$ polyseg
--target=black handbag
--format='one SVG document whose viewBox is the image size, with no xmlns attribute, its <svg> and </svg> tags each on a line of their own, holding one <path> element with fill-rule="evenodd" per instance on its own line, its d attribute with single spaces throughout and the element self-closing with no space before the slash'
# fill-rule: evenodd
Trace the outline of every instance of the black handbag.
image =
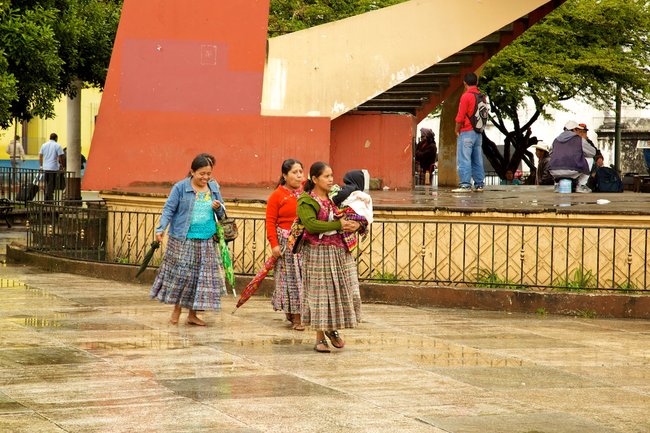
<svg viewBox="0 0 650 433">
<path fill-rule="evenodd" d="M 222 226 L 224 234 L 224 240 L 227 242 L 232 242 L 237 238 L 238 234 L 238 229 L 236 224 L 235 219 L 227 217 L 227 215 L 224 210 L 224 214 L 223 218 L 218 218 L 218 223 Z"/>
</svg>

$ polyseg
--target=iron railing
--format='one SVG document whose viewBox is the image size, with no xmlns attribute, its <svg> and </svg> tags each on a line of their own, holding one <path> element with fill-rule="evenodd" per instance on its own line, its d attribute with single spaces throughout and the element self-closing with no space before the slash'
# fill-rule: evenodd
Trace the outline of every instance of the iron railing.
<svg viewBox="0 0 650 433">
<path fill-rule="evenodd" d="M 649 228 L 634 226 L 625 227 L 615 226 L 539 225 L 535 224 L 420 220 L 376 220 L 371 226 L 368 235 L 361 239 L 356 253 L 360 280 L 387 283 L 407 282 L 417 284 L 526 289 L 627 291 L 643 293 L 650 293 Z M 35 202 L 28 205 L 28 250 L 74 259 L 140 265 L 153 237 L 160 213 L 107 209 L 102 201 L 86 202 L 73 206 Z M 271 253 L 266 238 L 264 218 L 238 217 L 239 237 L 229 245 L 235 274 L 253 276 Z M 158 266 L 164 254 L 164 245 L 155 254 L 150 264 Z"/>
<path fill-rule="evenodd" d="M 501 179 L 496 172 L 485 172 L 484 184 L 487 186 L 493 186 L 501 184 Z M 414 176 L 414 185 L 417 186 L 427 185 L 426 180 L 425 173 L 420 171 L 416 170 Z M 436 187 L 438 186 L 438 170 L 436 169 L 430 175 L 429 182 L 429 186 Z"/>
<path fill-rule="evenodd" d="M 44 200 L 44 179 L 42 170 L 23 168 L 0 167 L 0 198 L 5 198 L 12 202 L 15 207 L 24 207 L 30 201 L 40 201 Z M 74 177 L 74 172 L 66 172 L 62 171 L 57 173 L 54 192 L 53 201 L 57 202 L 63 200 L 66 187 L 69 183 L 69 179 Z M 37 189 L 36 195 L 32 198 L 28 192 L 32 185 L 36 185 Z"/>
</svg>

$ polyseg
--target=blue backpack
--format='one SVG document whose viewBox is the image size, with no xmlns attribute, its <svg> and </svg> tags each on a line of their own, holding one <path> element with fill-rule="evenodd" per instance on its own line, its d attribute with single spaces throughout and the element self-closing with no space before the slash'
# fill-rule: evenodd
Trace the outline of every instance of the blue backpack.
<svg viewBox="0 0 650 433">
<path fill-rule="evenodd" d="M 623 183 L 618 173 L 612 168 L 602 166 L 604 167 L 599 167 L 596 171 L 595 181 L 596 183 L 595 187 L 597 192 L 623 192 Z"/>
</svg>

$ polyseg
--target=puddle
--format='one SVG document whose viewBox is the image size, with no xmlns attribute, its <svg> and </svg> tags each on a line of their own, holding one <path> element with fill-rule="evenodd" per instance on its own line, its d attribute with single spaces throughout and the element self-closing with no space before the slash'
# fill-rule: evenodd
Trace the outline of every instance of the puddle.
<svg viewBox="0 0 650 433">
<path fill-rule="evenodd" d="M 253 375 L 251 376 L 217 377 L 209 377 L 159 381 L 162 385 L 172 390 L 178 394 L 198 401 L 216 399 L 237 399 L 271 397 L 302 396 L 316 396 L 321 397 L 339 395 L 338 391 L 289 375 L 271 375 L 265 376 Z"/>
</svg>

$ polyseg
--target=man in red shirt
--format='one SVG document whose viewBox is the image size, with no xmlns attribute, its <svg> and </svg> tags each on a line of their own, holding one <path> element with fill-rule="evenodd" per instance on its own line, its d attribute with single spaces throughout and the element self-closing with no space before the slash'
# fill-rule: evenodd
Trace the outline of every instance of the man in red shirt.
<svg viewBox="0 0 650 433">
<path fill-rule="evenodd" d="M 458 188 L 451 190 L 454 192 L 471 192 L 471 182 L 473 177 L 475 192 L 482 192 L 484 187 L 484 173 L 482 147 L 482 134 L 475 131 L 471 123 L 470 119 L 474 112 L 477 101 L 474 95 L 480 93 L 477 87 L 478 82 L 478 78 L 475 73 L 467 73 L 464 77 L 464 82 L 465 92 L 461 97 L 458 111 L 455 121 L 456 123 L 455 130 L 457 137 L 457 165 L 458 175 L 460 180 Z"/>
</svg>

